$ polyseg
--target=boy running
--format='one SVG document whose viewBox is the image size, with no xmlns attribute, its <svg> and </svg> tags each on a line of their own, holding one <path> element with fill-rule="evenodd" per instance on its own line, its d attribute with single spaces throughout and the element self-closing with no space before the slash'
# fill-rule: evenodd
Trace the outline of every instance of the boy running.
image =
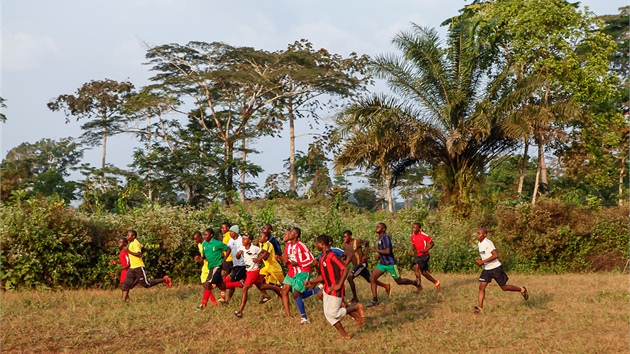
<svg viewBox="0 0 630 354">
<path fill-rule="evenodd" d="M 487 229 L 483 228 L 479 228 L 477 231 L 478 248 L 481 259 L 476 261 L 477 266 L 485 266 L 479 278 L 479 283 L 478 304 L 474 309 L 474 313 L 481 313 L 483 310 L 483 304 L 485 296 L 485 290 L 488 284 L 494 279 L 503 291 L 520 292 L 524 299 L 528 301 L 529 293 L 525 287 L 519 287 L 511 285 L 507 285 L 508 277 L 501 265 L 498 259 L 498 254 L 494 245 L 490 240 L 486 238 L 487 234 Z"/>
<path fill-rule="evenodd" d="M 419 290 L 420 284 L 418 280 L 414 281 L 406 278 L 401 278 L 397 266 L 397 262 L 393 252 L 393 245 L 389 236 L 386 232 L 386 225 L 383 223 L 377 223 L 375 232 L 379 235 L 378 248 L 372 248 L 371 251 L 378 253 L 379 262 L 373 271 L 370 280 L 373 299 L 371 303 L 366 306 L 370 307 L 375 306 L 380 304 L 378 300 L 377 291 L 377 279 L 387 271 L 392 277 L 398 285 L 414 285 Z"/>
<path fill-rule="evenodd" d="M 259 265 L 263 258 L 268 255 L 266 251 L 252 244 L 251 237 L 247 234 L 242 234 L 242 245 L 235 257 L 235 259 L 243 259 L 246 266 L 246 277 L 243 288 L 241 304 L 239 310 L 234 312 L 235 316 L 241 318 L 246 304 L 249 290 L 254 284 L 262 293 L 266 287 L 266 289 L 273 290 L 280 296 L 280 289 L 277 287 L 262 285 L 263 277 L 260 273 Z"/>
<path fill-rule="evenodd" d="M 259 239 L 260 248 L 266 252 L 263 256 L 264 266 L 260 269 L 260 273 L 265 279 L 265 283 L 270 286 L 275 285 L 277 289 L 281 289 L 284 279 L 284 274 L 281 265 L 277 262 L 274 246 L 269 242 L 270 232 L 261 232 Z M 263 289 L 263 297 L 259 303 L 265 303 L 272 299 L 270 298 Z"/>
<path fill-rule="evenodd" d="M 198 247 L 199 255 L 194 257 L 195 261 L 204 263 L 201 270 L 201 276 L 200 276 L 202 285 L 206 281 L 209 271 L 208 267 L 208 263 L 203 254 L 203 245 L 202 247 L 203 239 L 201 231 L 194 231 L 193 238 Z"/>
<path fill-rule="evenodd" d="M 221 265 L 222 269 L 221 273 L 223 278 L 229 275 L 232 271 L 232 267 L 233 265 L 232 260 L 232 256 L 230 252 L 227 252 L 223 255 L 225 256 L 223 260 Z M 224 244 L 228 245 L 229 241 L 231 238 L 230 230 L 231 226 L 230 222 L 225 222 L 220 225 L 221 234 L 224 238 L 222 240 Z"/>
<path fill-rule="evenodd" d="M 283 282 L 282 295 L 283 304 L 286 316 L 290 316 L 290 311 L 288 293 L 293 288 L 293 295 L 301 317 L 300 324 L 305 324 L 309 323 L 301 296 L 301 294 L 306 288 L 305 284 L 309 279 L 311 268 L 310 266 L 314 259 L 313 255 L 303 243 L 299 239 L 301 235 L 301 230 L 295 226 L 287 236 L 288 242 L 281 260 L 285 261 L 288 267 L 288 273 Z"/>
<path fill-rule="evenodd" d="M 343 234 L 344 243 L 343 244 L 344 256 L 346 265 L 350 266 L 351 263 L 354 267 L 353 270 L 348 274 L 347 279 L 351 289 L 353 296 L 349 303 L 358 303 L 359 301 L 356 290 L 354 279 L 359 276 L 363 277 L 370 284 L 370 274 L 367 265 L 367 261 L 369 249 L 369 241 L 353 238 L 352 231 L 346 230 Z M 391 297 L 391 285 L 377 280 L 377 285 L 383 287 L 386 291 L 388 297 Z"/>
<path fill-rule="evenodd" d="M 229 302 L 234 292 L 234 288 L 242 288 L 246 277 L 246 266 L 243 258 L 237 259 L 236 255 L 241 247 L 243 245 L 239 227 L 236 225 L 231 226 L 229 231 L 230 235 L 230 239 L 227 245 L 229 248 L 232 260 L 232 274 L 224 278 L 225 288 L 228 290 L 226 295 L 222 290 L 220 301 Z"/>
<path fill-rule="evenodd" d="M 120 251 L 119 256 L 119 260 L 110 260 L 110 264 L 114 265 L 115 264 L 121 264 L 121 269 L 120 280 L 121 290 L 125 281 L 128 270 L 130 267 L 130 262 L 128 253 L 123 249 L 127 246 L 128 242 L 126 238 L 119 238 L 118 244 Z"/>
<path fill-rule="evenodd" d="M 121 249 L 129 254 L 130 267 L 122 287 L 122 295 L 123 301 L 127 301 L 129 297 L 129 292 L 138 283 L 144 287 L 147 288 L 154 286 L 161 283 L 165 283 L 169 288 L 172 286 L 172 282 L 168 276 L 158 279 L 148 280 L 144 269 L 145 265 L 142 259 L 143 246 L 137 239 L 137 232 L 134 230 L 129 230 L 126 238 L 129 243 L 125 248 Z"/>
<path fill-rule="evenodd" d="M 204 241 L 202 244 L 203 255 L 208 265 L 208 275 L 204 282 L 204 291 L 200 309 L 204 309 L 206 307 L 208 300 L 211 300 L 212 304 L 216 306 L 217 302 L 212 293 L 212 285 L 216 285 L 222 292 L 225 288 L 221 274 L 221 266 L 223 258 L 223 252 L 229 248 L 222 242 L 214 237 L 214 232 L 210 227 L 204 231 Z"/>
<path fill-rule="evenodd" d="M 422 232 L 420 223 L 414 223 L 412 226 L 412 234 L 411 238 L 412 248 L 412 254 L 417 256 L 414 262 L 414 272 L 419 283 L 421 283 L 421 274 L 428 280 L 432 282 L 439 291 L 441 288 L 440 281 L 433 278 L 428 271 L 429 269 L 428 263 L 430 258 L 429 250 L 434 247 L 434 242 L 430 236 Z M 421 284 L 417 289 L 422 290 Z"/>
<path fill-rule="evenodd" d="M 269 224 L 264 224 L 261 230 L 261 232 L 265 232 L 269 233 L 269 237 L 268 241 L 272 244 L 276 255 L 280 255 L 282 254 L 282 250 L 278 241 L 275 237 L 271 234 L 273 230 L 271 225 Z"/>
<path fill-rule="evenodd" d="M 310 287 L 314 284 L 324 282 L 323 292 L 323 307 L 325 316 L 329 323 L 337 329 L 344 339 L 350 339 L 351 337 L 345 330 L 339 319 L 346 315 L 350 315 L 362 326 L 365 322 L 362 305 L 360 303 L 353 306 L 342 307 L 344 292 L 344 282 L 349 269 L 344 263 L 330 248 L 331 238 L 326 235 L 320 235 L 316 240 L 316 246 L 323 253 L 319 262 L 319 276 L 311 282 L 306 282 Z"/>
</svg>

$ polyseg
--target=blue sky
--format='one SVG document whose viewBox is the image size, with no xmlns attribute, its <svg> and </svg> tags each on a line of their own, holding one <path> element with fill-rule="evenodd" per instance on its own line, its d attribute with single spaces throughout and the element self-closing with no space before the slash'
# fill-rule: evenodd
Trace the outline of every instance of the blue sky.
<svg viewBox="0 0 630 354">
<path fill-rule="evenodd" d="M 8 123 L 0 125 L 2 158 L 12 148 L 23 142 L 34 142 L 43 138 L 57 139 L 69 136 L 77 137 L 82 133 L 77 122 L 66 124 L 63 113 L 49 111 L 46 104 L 58 95 L 73 93 L 84 83 L 101 79 L 129 80 L 138 87 L 145 85 L 151 74 L 143 64 L 146 50 L 143 44 L 156 45 L 194 41 L 221 41 L 232 45 L 277 50 L 301 38 L 309 39 L 314 45 L 345 56 L 352 52 L 371 55 L 395 51 L 389 42 L 397 31 L 408 28 L 410 21 L 425 26 L 438 27 L 443 20 L 456 14 L 458 10 L 471 2 L 448 0 L 338 1 L 259 1 L 157 0 L 128 0 L 88 1 L 66 0 L 54 1 L 4 0 L 2 4 L 2 85 L 0 95 L 6 99 Z M 258 182 L 262 185 L 267 174 L 283 172 L 283 161 L 289 154 L 288 134 L 283 134 L 284 139 L 265 138 L 258 141 L 258 148 L 262 153 L 251 158 L 266 170 Z M 108 141 L 108 162 L 125 169 L 132 161 L 131 152 L 138 142 L 131 136 L 117 136 Z M 598 15 L 618 13 L 618 8 L 628 4 L 624 0 L 589 0 L 581 2 Z M 84 162 L 100 166 L 100 147 L 86 152 Z M 297 149 L 306 150 L 310 137 L 297 138 Z M 308 124 L 297 125 L 297 134 L 309 133 Z"/>
</svg>

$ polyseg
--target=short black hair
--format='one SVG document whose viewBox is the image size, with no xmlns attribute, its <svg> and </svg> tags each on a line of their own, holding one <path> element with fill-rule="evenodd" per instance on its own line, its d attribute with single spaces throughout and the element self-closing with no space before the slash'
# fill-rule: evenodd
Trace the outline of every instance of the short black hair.
<svg viewBox="0 0 630 354">
<path fill-rule="evenodd" d="M 350 236 L 352 236 L 352 231 L 350 230 L 346 230 L 342 233 L 345 235 L 346 234 Z"/>
<path fill-rule="evenodd" d="M 200 236 L 201 238 L 202 234 L 198 229 L 197 232 L 196 230 L 193 234 L 193 237 L 198 236 Z"/>
<path fill-rule="evenodd" d="M 381 222 L 380 222 L 376 225 L 382 225 L 383 226 L 386 231 L 387 229 L 387 225 L 385 223 Z"/>
<path fill-rule="evenodd" d="M 301 237 L 301 229 L 298 227 L 293 227 L 292 230 L 295 230 L 297 232 L 298 236 L 298 238 Z"/>
<path fill-rule="evenodd" d="M 262 232 L 259 234 L 266 236 L 268 240 L 269 238 L 270 240 L 271 234 L 270 232 L 269 232 Z"/>
<path fill-rule="evenodd" d="M 210 234 L 210 235 L 214 236 L 215 234 L 214 230 L 212 228 L 208 228 L 203 231 L 205 232 L 209 232 Z"/>
<path fill-rule="evenodd" d="M 220 225 L 224 225 L 228 227 L 228 228 L 232 226 L 229 222 L 224 222 Z"/>
<path fill-rule="evenodd" d="M 265 226 L 269 227 L 269 229 L 273 231 L 273 228 L 271 224 L 267 223 L 262 226 L 264 227 Z"/>
<path fill-rule="evenodd" d="M 128 234 L 130 233 L 134 235 L 134 237 L 137 237 L 137 232 L 134 230 L 128 230 L 127 233 Z"/>
<path fill-rule="evenodd" d="M 326 245 L 330 245 L 330 243 L 329 243 L 331 238 L 327 235 L 325 234 L 321 234 L 316 238 L 316 242 L 318 242 L 322 243 Z"/>
<path fill-rule="evenodd" d="M 416 226 L 417 225 L 421 230 L 422 228 L 422 224 L 418 222 L 416 222 L 412 224 L 412 226 Z"/>
<path fill-rule="evenodd" d="M 127 239 L 123 237 L 124 238 L 120 238 L 119 241 L 121 241 L 125 244 L 129 243 L 128 242 L 128 241 Z"/>
<path fill-rule="evenodd" d="M 485 227 L 482 227 L 478 228 L 478 231 L 482 231 L 483 233 L 487 235 L 488 231 Z"/>
</svg>

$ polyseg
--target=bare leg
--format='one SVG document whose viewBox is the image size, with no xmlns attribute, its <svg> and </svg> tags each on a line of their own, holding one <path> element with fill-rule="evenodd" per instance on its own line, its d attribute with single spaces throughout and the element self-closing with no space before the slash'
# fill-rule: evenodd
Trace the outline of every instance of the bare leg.
<svg viewBox="0 0 630 354">
<path fill-rule="evenodd" d="M 485 297 L 485 290 L 487 286 L 489 283 L 484 282 L 480 282 L 479 284 L 478 303 L 477 307 L 480 309 L 483 309 L 483 304 Z"/>
<path fill-rule="evenodd" d="M 373 297 L 373 301 L 376 302 L 378 301 L 377 288 L 377 281 L 380 276 L 383 275 L 383 271 L 382 273 L 379 269 L 374 269 L 370 278 L 370 281 L 371 289 Z"/>
<path fill-rule="evenodd" d="M 418 264 L 414 264 L 414 272 L 417 280 L 418 279 L 420 282 L 421 276 L 419 266 Z"/>
<path fill-rule="evenodd" d="M 350 274 L 351 275 L 348 275 L 347 279 L 351 289 L 352 295 L 353 296 L 350 302 L 358 302 L 358 298 L 356 292 L 356 287 L 354 281 L 354 276 Z"/>
<path fill-rule="evenodd" d="M 505 285 L 500 288 L 504 291 L 521 292 L 523 288 L 511 285 Z"/>
<path fill-rule="evenodd" d="M 424 270 L 423 269 L 422 274 L 426 279 L 435 284 L 436 282 L 436 281 L 428 271 Z M 419 276 L 418 279 L 420 279 Z"/>
<path fill-rule="evenodd" d="M 289 297 L 289 292 L 291 288 L 288 284 L 283 284 L 282 290 L 281 292 L 282 300 L 286 316 L 290 316 Z"/>
<path fill-rule="evenodd" d="M 242 313 L 244 309 L 247 302 L 247 297 L 250 286 L 246 286 L 244 287 L 243 288 L 242 295 L 242 299 L 239 311 L 240 312 Z"/>
<path fill-rule="evenodd" d="M 123 301 L 128 301 L 129 297 L 129 290 L 122 290 L 122 297 Z"/>
<path fill-rule="evenodd" d="M 339 332 L 344 339 L 350 339 L 351 337 L 345 330 L 340 320 L 333 325 Z"/>
</svg>

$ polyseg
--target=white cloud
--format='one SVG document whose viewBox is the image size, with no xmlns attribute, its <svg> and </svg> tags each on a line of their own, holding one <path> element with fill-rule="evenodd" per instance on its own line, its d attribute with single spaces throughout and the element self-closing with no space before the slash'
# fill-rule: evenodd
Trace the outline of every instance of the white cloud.
<svg viewBox="0 0 630 354">
<path fill-rule="evenodd" d="M 25 71 L 39 68 L 45 61 L 51 58 L 62 58 L 63 54 L 52 37 L 46 36 L 36 36 L 25 33 L 13 33 L 4 28 L 2 30 L 2 45 L 0 50 L 2 57 L 2 67 L 3 71 Z"/>
</svg>

